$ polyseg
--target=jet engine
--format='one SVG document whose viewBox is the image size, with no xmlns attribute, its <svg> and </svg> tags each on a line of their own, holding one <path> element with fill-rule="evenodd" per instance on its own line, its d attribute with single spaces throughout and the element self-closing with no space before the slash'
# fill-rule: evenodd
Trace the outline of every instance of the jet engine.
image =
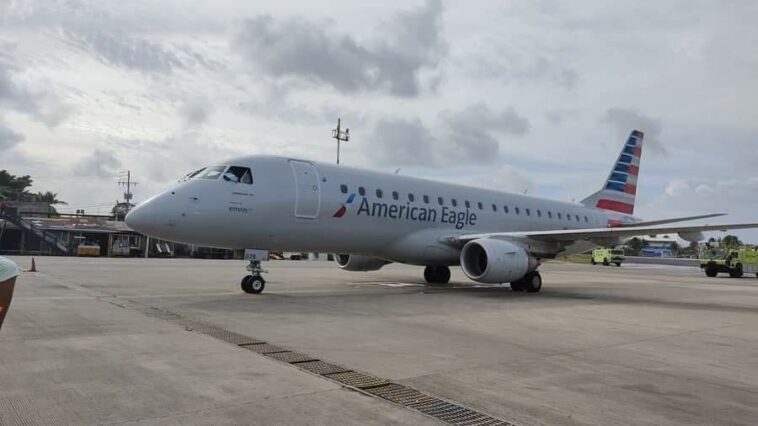
<svg viewBox="0 0 758 426">
<path fill-rule="evenodd" d="M 680 238 L 681 238 L 686 241 L 691 242 L 698 242 L 704 240 L 705 238 L 704 234 L 701 232 L 683 232 L 678 234 Z"/>
<path fill-rule="evenodd" d="M 374 271 L 378 270 L 390 262 L 386 260 L 378 258 L 358 255 L 339 254 L 334 257 L 336 262 L 341 269 L 349 271 Z"/>
<path fill-rule="evenodd" d="M 508 241 L 482 238 L 470 241 L 463 247 L 460 264 L 465 275 L 474 281 L 482 283 L 508 283 L 520 280 L 528 273 L 536 269 L 538 263 L 536 259 L 528 254 L 522 247 Z"/>
</svg>

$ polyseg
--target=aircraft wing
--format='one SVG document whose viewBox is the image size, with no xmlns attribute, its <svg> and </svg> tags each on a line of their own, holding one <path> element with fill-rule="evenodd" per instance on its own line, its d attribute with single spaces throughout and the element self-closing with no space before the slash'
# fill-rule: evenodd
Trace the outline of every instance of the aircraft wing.
<svg viewBox="0 0 758 426">
<path fill-rule="evenodd" d="M 725 216 L 725 213 L 715 213 L 709 214 L 696 216 L 673 218 L 656 220 L 636 222 L 634 223 L 621 223 L 613 227 L 631 227 L 650 226 L 659 225 L 682 222 Z"/>
<path fill-rule="evenodd" d="M 501 232 L 461 235 L 448 239 L 457 242 L 462 243 L 481 238 L 527 238 L 547 242 L 564 242 L 610 238 L 624 238 L 636 236 L 654 235 L 676 233 L 690 233 L 712 231 L 721 231 L 758 228 L 758 223 L 745 223 L 743 224 L 703 225 L 659 226 L 635 226 L 611 228 L 578 229 L 543 231 L 507 232 Z"/>
</svg>

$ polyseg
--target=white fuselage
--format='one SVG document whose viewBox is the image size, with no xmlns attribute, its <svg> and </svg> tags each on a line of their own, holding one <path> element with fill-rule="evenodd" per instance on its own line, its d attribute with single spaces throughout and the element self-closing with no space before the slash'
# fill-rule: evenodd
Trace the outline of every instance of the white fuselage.
<svg viewBox="0 0 758 426">
<path fill-rule="evenodd" d="M 636 222 L 632 216 L 575 204 L 347 167 L 271 156 L 249 156 L 226 161 L 219 164 L 252 170 L 252 183 L 193 177 L 150 199 L 131 212 L 127 222 L 132 226 L 155 237 L 191 244 L 230 248 L 263 248 L 278 251 L 309 251 L 358 254 L 418 265 L 459 264 L 460 248 L 445 243 L 445 238 L 464 234 L 598 228 L 606 227 L 611 222 Z M 582 251 L 594 246 L 590 242 L 552 248 L 543 253 L 543 257 L 551 257 L 560 253 Z"/>
</svg>

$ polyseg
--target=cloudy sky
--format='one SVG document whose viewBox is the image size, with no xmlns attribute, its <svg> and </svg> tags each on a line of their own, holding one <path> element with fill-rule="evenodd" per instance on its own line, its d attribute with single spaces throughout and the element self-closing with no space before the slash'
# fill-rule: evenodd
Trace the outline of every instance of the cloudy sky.
<svg viewBox="0 0 758 426">
<path fill-rule="evenodd" d="M 647 132 L 637 214 L 651 218 L 719 211 L 731 212 L 734 222 L 758 219 L 758 1 L 573 1 L 541 0 L 445 1 L 435 0 L 329 1 L 69 0 L 0 0 L 0 169 L 35 177 L 35 190 L 51 190 L 70 203 L 69 208 L 105 213 L 121 195 L 116 176 L 128 168 L 139 183 L 135 199 L 139 202 L 192 170 L 223 157 L 264 152 L 334 162 L 336 146 L 330 136 L 338 115 L 351 130 L 352 140 L 343 146 L 343 161 L 352 165 L 500 189 L 567 200 L 580 199 L 599 189 L 628 132 L 635 127 Z M 741 234 L 758 240 L 758 232 Z"/>
</svg>

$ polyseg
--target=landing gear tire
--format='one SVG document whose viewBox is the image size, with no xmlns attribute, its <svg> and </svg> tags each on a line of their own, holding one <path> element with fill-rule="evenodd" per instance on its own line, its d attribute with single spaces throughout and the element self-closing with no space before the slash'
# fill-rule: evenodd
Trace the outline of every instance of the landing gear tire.
<svg viewBox="0 0 758 426">
<path fill-rule="evenodd" d="M 259 275 L 247 275 L 242 279 L 241 283 L 241 287 L 244 292 L 250 294 L 259 294 L 264 290 L 265 286 L 265 280 Z"/>
<path fill-rule="evenodd" d="M 535 271 L 528 274 L 523 278 L 522 282 L 523 287 L 526 292 L 532 293 L 536 293 L 540 291 L 542 286 L 542 280 L 541 275 Z"/>
<path fill-rule="evenodd" d="M 592 266 L 593 265 L 596 265 L 597 263 L 593 257 L 590 262 Z"/>
<path fill-rule="evenodd" d="M 449 268 L 445 266 L 427 266 L 424 271 L 424 278 L 427 283 L 432 284 L 445 284 L 449 283 L 451 277 L 451 273 Z"/>
<path fill-rule="evenodd" d="M 523 279 L 518 281 L 512 282 L 510 284 L 511 290 L 514 292 L 521 292 L 525 291 L 524 286 Z"/>
<path fill-rule="evenodd" d="M 604 259 L 603 264 L 605 266 L 609 266 L 609 262 L 608 259 Z"/>
<path fill-rule="evenodd" d="M 705 271 L 706 276 L 712 278 L 717 276 L 718 274 L 718 270 L 714 268 L 706 268 Z"/>
<path fill-rule="evenodd" d="M 621 267 L 621 263 L 620 262 L 616 262 L 615 264 L 617 267 Z"/>
</svg>

